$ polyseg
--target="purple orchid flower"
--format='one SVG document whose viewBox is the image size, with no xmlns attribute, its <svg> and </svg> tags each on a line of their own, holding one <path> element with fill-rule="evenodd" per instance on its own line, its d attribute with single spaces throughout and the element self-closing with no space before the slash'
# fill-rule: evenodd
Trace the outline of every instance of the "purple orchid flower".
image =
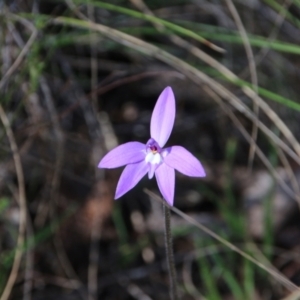
<svg viewBox="0 0 300 300">
<path fill-rule="evenodd" d="M 175 116 L 175 99 L 171 87 L 166 87 L 160 95 L 155 106 L 151 119 L 150 131 L 151 137 L 146 144 L 138 142 L 129 142 L 116 147 L 103 157 L 98 166 L 100 168 L 108 168 L 108 169 L 120 167 L 126 165 L 122 173 L 116 188 L 115 199 L 118 199 L 134 187 L 142 178 L 147 173 L 150 180 L 155 175 L 160 192 L 166 201 L 173 206 L 175 183 L 175 169 L 180 172 L 188 176 L 195 177 L 202 177 L 206 176 L 204 169 L 198 159 L 183 147 L 179 146 L 175 146 L 163 148 L 167 141 L 171 133 L 174 124 Z"/>
</svg>

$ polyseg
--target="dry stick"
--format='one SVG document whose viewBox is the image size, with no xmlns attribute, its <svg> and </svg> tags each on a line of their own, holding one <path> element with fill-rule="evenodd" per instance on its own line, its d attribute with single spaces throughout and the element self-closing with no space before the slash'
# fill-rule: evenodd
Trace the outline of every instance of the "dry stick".
<svg viewBox="0 0 300 300">
<path fill-rule="evenodd" d="M 137 285 L 135 283 L 129 282 L 129 284 L 124 284 L 124 282 L 121 282 L 120 285 L 122 285 L 133 298 L 139 300 L 139 299 L 144 300 L 152 300 L 152 298 L 151 298 Z"/>
<path fill-rule="evenodd" d="M 26 218 L 27 213 L 25 188 L 24 175 L 21 160 L 16 142 L 8 119 L 0 103 L 0 118 L 4 126 L 9 142 L 10 146 L 13 156 L 17 177 L 19 193 L 19 199 L 18 203 L 20 207 L 19 233 L 18 235 L 17 242 L 14 259 L 11 271 L 5 287 L 3 292 L 0 298 L 0 300 L 7 300 L 11 293 L 14 284 L 16 280 L 22 256 L 23 248 L 22 249 L 25 239 L 26 224 L 27 219 Z"/>
<path fill-rule="evenodd" d="M 299 291 L 295 291 L 286 297 L 281 300 L 299 300 Z"/>
<path fill-rule="evenodd" d="M 76 279 L 71 280 L 67 279 L 66 278 L 53 275 L 46 275 L 45 273 L 41 273 L 36 271 L 34 274 L 35 278 L 41 279 L 44 284 L 47 285 L 52 285 L 57 286 L 64 289 L 70 289 L 70 290 L 74 289 L 74 285 L 75 286 L 79 289 L 82 285 L 82 283 L 75 280 Z M 57 299 L 60 300 L 62 299 Z"/>
<path fill-rule="evenodd" d="M 25 300 L 29 300 L 31 299 L 31 295 L 33 282 L 33 254 L 28 247 L 25 253 L 25 258 L 26 256 L 25 263 L 24 281 L 23 288 L 23 295 L 22 299 Z M 28 242 L 33 236 L 33 231 L 30 216 L 26 210 L 27 215 L 26 216 L 26 238 Z M 12 192 L 15 199 L 18 199 L 18 190 L 14 185 L 10 184 L 9 183 L 9 187 Z M 20 148 L 19 155 L 23 152 Z"/>
<path fill-rule="evenodd" d="M 219 242 L 223 244 L 233 251 L 239 254 L 259 267 L 264 270 L 283 284 L 287 288 L 292 291 L 296 290 L 300 290 L 300 288 L 286 278 L 281 274 L 274 268 L 265 266 L 265 265 L 233 244 L 229 242 L 214 232 L 204 225 L 196 221 L 196 220 L 184 213 L 180 210 L 173 206 L 168 207 L 175 213 L 207 234 Z M 145 188 L 144 192 L 152 198 L 163 203 L 164 200 L 156 194 Z"/>
<path fill-rule="evenodd" d="M 24 265 L 25 265 L 24 279 L 23 290 L 23 295 L 22 299 L 25 300 L 30 300 L 31 298 L 32 285 L 33 277 L 33 256 L 32 251 L 30 251 L 27 247 L 27 251 L 25 253 L 25 257 L 26 257 Z M 30 218 L 30 216 L 27 211 L 26 220 L 26 238 L 28 242 L 33 236 L 32 226 Z M 16 188 L 14 184 L 8 183 L 8 187 L 11 191 L 13 195 L 14 198 L 18 200 L 18 188 Z M 23 152 L 20 148 L 19 155 Z"/>
<path fill-rule="evenodd" d="M 29 249 L 28 248 L 26 254 L 25 252 L 26 260 L 26 267 L 24 277 L 23 296 L 23 300 L 30 300 L 32 297 L 31 292 L 32 294 L 33 279 L 34 269 L 33 271 L 34 259 L 33 252 Z M 26 230 L 27 234 L 26 236 L 28 240 L 32 239 L 34 235 L 33 232 L 32 223 L 29 215 L 27 215 L 27 226 Z"/>
<path fill-rule="evenodd" d="M 88 21 L 90 21 L 89 18 L 84 15 L 76 6 L 73 2 L 72 0 L 65 0 L 65 2 L 70 9 L 81 19 Z"/>
<path fill-rule="evenodd" d="M 30 49 L 30 48 L 34 42 L 38 34 L 38 31 L 32 26 L 31 25 L 32 33 L 26 44 L 22 50 L 21 51 L 17 58 L 12 65 L 8 70 L 3 77 L 0 82 L 0 90 L 1 90 L 9 78 L 17 69 L 21 63 L 23 59 Z M 28 21 L 18 17 L 17 19 L 22 22 L 24 23 L 25 22 L 27 23 Z M 9 14 L 7 15 L 12 16 L 16 17 L 14 15 Z M 1 17 L 1 13 L 0 15 Z"/>
<path fill-rule="evenodd" d="M 34 262 L 33 255 L 32 251 L 28 250 L 27 250 L 25 254 L 25 270 L 24 275 L 23 296 L 22 300 L 29 300 L 31 299 L 31 295 L 33 282 L 32 283 L 33 277 L 33 264 Z M 25 43 L 13 24 L 9 22 L 8 23 L 8 27 L 12 34 L 12 36 L 18 46 L 23 49 L 25 45 Z M 33 230 L 31 220 L 29 215 L 27 211 L 26 234 L 26 239 L 29 240 L 33 237 Z M 31 139 L 30 138 L 26 141 L 25 145 L 30 145 L 31 143 Z M 32 30 L 32 26 L 28 26 L 27 20 L 26 22 L 23 22 L 26 26 L 31 28 Z M 21 147 L 19 154 L 22 154 L 22 148 L 28 148 L 26 147 Z M 17 193 L 13 193 L 15 194 L 15 198 L 18 199 Z"/>
<path fill-rule="evenodd" d="M 252 85 L 252 87 L 256 94 L 258 93 L 258 80 L 257 75 L 256 66 L 253 53 L 247 34 L 238 12 L 235 6 L 231 0 L 225 0 L 228 7 L 232 15 L 237 27 L 242 39 L 246 53 L 248 61 L 249 68 Z M 256 142 L 258 131 L 258 123 L 254 121 L 252 129 L 252 142 L 250 143 L 249 158 L 248 166 L 250 171 L 252 168 L 252 166 L 255 152 Z M 253 104 L 253 110 L 258 119 L 259 111 L 259 107 L 256 100 Z"/>
<path fill-rule="evenodd" d="M 300 197 L 300 188 L 298 180 L 293 170 L 292 169 L 291 165 L 286 156 L 281 149 L 277 147 L 277 149 L 278 155 L 287 173 L 288 177 L 288 178 L 290 181 L 293 189 L 298 198 Z"/>
<path fill-rule="evenodd" d="M 169 280 L 170 288 L 169 286 L 170 298 L 172 300 L 177 300 L 179 299 L 177 287 L 177 279 L 176 270 L 174 262 L 173 245 L 172 241 L 171 226 L 171 217 L 170 210 L 168 206 L 164 200 L 163 203 L 163 209 L 165 225 L 165 248 L 166 252 L 167 262 L 169 276 Z"/>
<path fill-rule="evenodd" d="M 272 43 L 276 38 L 278 34 L 280 28 L 285 20 L 286 14 L 288 11 L 289 6 L 291 5 L 294 0 L 286 0 L 282 5 L 282 6 L 286 6 L 285 9 L 278 13 L 278 17 L 275 21 L 275 25 L 271 32 L 266 40 L 267 45 L 268 44 L 272 44 Z M 259 65 L 266 56 L 270 50 L 272 48 L 268 47 L 263 47 L 260 51 L 255 57 L 255 62 L 256 66 Z M 248 70 L 245 70 L 240 74 L 240 78 L 241 77 L 245 76 Z"/>
<path fill-rule="evenodd" d="M 184 77 L 179 72 L 175 71 L 167 71 L 162 70 L 164 71 L 146 71 L 142 73 L 137 74 L 125 77 L 125 78 L 116 79 L 116 80 L 103 86 L 102 85 L 98 87 L 93 91 L 89 94 L 97 94 L 98 96 L 106 93 L 111 90 L 115 89 L 115 88 L 131 82 L 135 82 L 144 78 L 146 78 L 152 76 L 168 76 L 166 75 L 172 76 L 183 79 Z"/>
</svg>

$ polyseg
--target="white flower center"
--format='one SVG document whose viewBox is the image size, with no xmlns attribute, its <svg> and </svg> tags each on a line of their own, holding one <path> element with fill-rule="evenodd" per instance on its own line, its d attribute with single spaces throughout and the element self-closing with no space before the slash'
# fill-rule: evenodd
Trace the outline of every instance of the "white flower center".
<svg viewBox="0 0 300 300">
<path fill-rule="evenodd" d="M 149 163 L 154 164 L 152 165 L 157 164 L 157 165 L 161 163 L 162 163 L 163 160 L 160 154 L 161 153 L 156 152 L 152 152 L 152 151 L 148 153 L 147 152 L 145 159 L 146 162 Z"/>
</svg>

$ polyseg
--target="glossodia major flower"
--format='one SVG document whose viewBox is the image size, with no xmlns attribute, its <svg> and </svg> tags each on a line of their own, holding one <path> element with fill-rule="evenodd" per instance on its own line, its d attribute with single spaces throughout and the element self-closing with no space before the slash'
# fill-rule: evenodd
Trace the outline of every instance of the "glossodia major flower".
<svg viewBox="0 0 300 300">
<path fill-rule="evenodd" d="M 166 87 L 160 95 L 158 99 L 152 114 L 150 128 L 150 133 L 151 137 L 146 144 L 138 142 L 129 142 L 121 145 L 113 149 L 103 157 L 98 166 L 100 168 L 115 168 L 127 165 L 122 173 L 116 188 L 115 199 L 118 199 L 130 190 L 148 173 L 149 180 L 155 175 L 160 192 L 166 201 L 173 206 L 175 183 L 175 170 L 192 177 L 205 177 L 205 172 L 199 160 L 195 157 L 187 150 L 180 146 L 164 147 L 171 133 L 174 124 L 175 116 L 175 99 L 171 87 Z"/>
</svg>

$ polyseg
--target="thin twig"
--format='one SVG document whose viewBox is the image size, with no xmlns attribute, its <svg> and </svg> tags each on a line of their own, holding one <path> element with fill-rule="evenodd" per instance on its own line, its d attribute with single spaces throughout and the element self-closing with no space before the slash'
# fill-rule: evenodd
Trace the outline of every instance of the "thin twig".
<svg viewBox="0 0 300 300">
<path fill-rule="evenodd" d="M 275 24 L 273 29 L 271 30 L 269 35 L 266 39 L 266 44 L 272 44 L 272 43 L 277 37 L 280 28 L 284 22 L 287 13 L 290 5 L 292 4 L 293 0 L 286 0 L 283 4 L 282 2 L 282 7 L 286 7 L 279 12 L 276 21 L 275 19 Z M 263 47 L 255 57 L 255 63 L 257 67 L 263 60 L 270 51 L 272 49 L 269 47 Z M 241 78 L 245 76 L 248 69 L 246 69 L 240 74 Z M 260 6 L 257 7 L 260 8 Z"/>
<path fill-rule="evenodd" d="M 241 19 L 237 10 L 232 0 L 225 0 L 228 7 L 232 15 L 237 27 L 242 39 L 246 53 L 248 61 L 249 68 L 252 85 L 252 87 L 256 94 L 258 93 L 258 80 L 257 75 L 256 66 L 253 53 L 247 34 Z M 256 142 L 258 131 L 258 126 L 257 122 L 253 122 L 252 133 L 252 141 L 250 144 L 249 157 L 248 166 L 250 171 L 252 168 L 253 161 L 255 152 Z M 253 104 L 253 110 L 258 119 L 259 107 L 256 100 Z"/>
<path fill-rule="evenodd" d="M 36 38 L 37 38 L 38 32 L 34 26 L 31 26 L 32 33 L 30 37 L 25 45 L 22 49 L 20 53 L 12 65 L 7 71 L 2 78 L 0 82 L 0 91 L 6 83 L 9 78 L 17 69 L 21 63 L 23 59 L 29 51 Z M 28 22 L 26 19 L 24 22 L 24 19 L 19 17 L 18 20 L 24 23 L 25 21 Z M 11 16 L 15 16 L 10 14 L 9 14 Z"/>
<path fill-rule="evenodd" d="M 82 287 L 82 283 L 81 282 L 76 280 L 77 279 L 67 279 L 63 277 L 58 276 L 54 276 L 47 274 L 47 275 L 37 271 L 35 271 L 34 274 L 34 279 L 35 277 L 37 282 L 36 284 L 37 286 L 42 279 L 43 284 L 47 285 L 48 284 L 53 286 L 57 286 L 61 288 L 66 289 L 74 290 L 74 286 L 76 289 L 80 289 Z"/>
<path fill-rule="evenodd" d="M 24 276 L 23 295 L 23 300 L 30 300 L 31 298 L 32 287 L 33 273 L 33 262 L 34 264 L 33 251 L 27 250 L 25 254 L 25 264 L 24 262 L 25 268 Z M 19 33 L 16 29 L 13 23 L 7 21 L 7 25 L 11 33 L 13 38 L 18 46 L 23 49 L 25 47 L 25 43 Z M 32 239 L 33 235 L 33 231 L 31 219 L 29 214 L 26 210 L 27 215 L 26 222 L 26 239 L 28 240 Z M 31 144 L 32 138 L 27 139 L 24 148 L 24 145 L 20 148 L 19 155 L 21 155 L 24 149 L 28 149 Z M 34 27 L 29 25 L 27 21 L 22 20 L 29 29 L 35 30 Z M 17 192 L 13 194 L 16 194 L 15 198 L 18 199 Z"/>
<path fill-rule="evenodd" d="M 25 254 L 26 258 L 26 267 L 24 277 L 23 296 L 23 300 L 30 300 L 32 296 L 31 293 L 32 293 L 33 279 L 34 270 L 33 269 L 34 261 L 34 257 L 33 252 L 29 249 L 28 248 Z M 27 240 L 29 240 L 33 239 L 34 234 L 33 233 L 32 223 L 29 215 L 27 215 L 27 231 L 26 229 L 27 235 Z"/>
<path fill-rule="evenodd" d="M 298 179 L 296 177 L 295 173 L 292 168 L 291 165 L 286 156 L 280 148 L 277 148 L 277 152 L 281 162 L 284 168 L 287 173 L 287 176 L 290 182 L 295 194 L 299 199 L 300 197 L 300 188 Z"/>
<path fill-rule="evenodd" d="M 23 245 L 25 241 L 25 236 L 27 220 L 27 214 L 26 197 L 24 175 L 21 160 L 19 153 L 18 147 L 16 143 L 15 138 L 8 119 L 3 108 L 0 103 L 0 118 L 4 126 L 10 145 L 14 160 L 17 177 L 19 193 L 20 218 L 19 222 L 19 232 L 16 247 L 14 259 L 11 271 L 5 287 L 0 299 L 1 300 L 7 300 L 9 297 L 16 280 L 21 261 L 23 250 Z"/>
</svg>

